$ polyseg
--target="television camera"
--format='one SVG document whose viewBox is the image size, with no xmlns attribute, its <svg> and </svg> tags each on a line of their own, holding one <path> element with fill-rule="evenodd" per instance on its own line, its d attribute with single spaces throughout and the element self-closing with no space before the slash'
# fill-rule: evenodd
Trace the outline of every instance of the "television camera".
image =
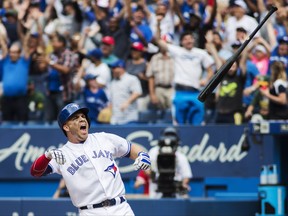
<svg viewBox="0 0 288 216">
<path fill-rule="evenodd" d="M 163 194 L 162 197 L 176 197 L 176 193 L 183 193 L 187 192 L 182 186 L 182 182 L 176 181 L 174 179 L 175 175 L 176 163 L 176 152 L 178 147 L 180 143 L 180 140 L 176 129 L 172 127 L 167 127 L 163 132 L 158 141 L 159 151 L 157 158 L 157 164 L 159 175 L 156 179 L 157 187 L 157 192 L 161 192 Z"/>
</svg>

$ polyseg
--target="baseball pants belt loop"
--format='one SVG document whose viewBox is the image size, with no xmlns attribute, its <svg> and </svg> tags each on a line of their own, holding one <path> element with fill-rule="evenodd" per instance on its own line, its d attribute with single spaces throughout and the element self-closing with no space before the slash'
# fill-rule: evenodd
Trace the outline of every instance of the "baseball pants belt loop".
<svg viewBox="0 0 288 216">
<path fill-rule="evenodd" d="M 126 201 L 127 200 L 123 197 L 125 196 L 120 196 L 122 197 L 116 197 L 118 198 L 104 200 L 103 202 L 95 204 L 91 204 L 86 206 L 83 206 L 79 208 L 80 210 L 91 209 L 104 207 L 113 206 L 117 204 L 120 204 Z"/>
</svg>

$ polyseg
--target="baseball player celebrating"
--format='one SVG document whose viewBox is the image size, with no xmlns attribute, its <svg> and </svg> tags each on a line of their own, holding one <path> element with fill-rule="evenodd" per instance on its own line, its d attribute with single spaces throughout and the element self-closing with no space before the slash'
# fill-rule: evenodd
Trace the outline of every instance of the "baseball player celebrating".
<svg viewBox="0 0 288 216">
<path fill-rule="evenodd" d="M 128 157 L 135 160 L 134 165 L 136 170 L 140 169 L 147 170 L 150 166 L 150 156 L 139 146 L 131 143 L 125 139 L 116 135 L 102 132 L 100 133 L 87 133 L 90 126 L 90 121 L 87 115 L 89 111 L 88 108 L 80 108 L 79 104 L 72 103 L 65 106 L 58 115 L 58 123 L 68 140 L 64 146 L 58 149 L 52 149 L 48 150 L 41 156 L 35 160 L 31 167 L 31 175 L 39 177 L 52 173 L 57 173 L 63 176 L 73 204 L 78 208 L 81 216 L 104 215 L 108 216 L 115 215 L 134 215 L 130 205 L 126 202 L 124 185 L 119 172 L 119 169 L 114 159 L 124 157 Z"/>
</svg>

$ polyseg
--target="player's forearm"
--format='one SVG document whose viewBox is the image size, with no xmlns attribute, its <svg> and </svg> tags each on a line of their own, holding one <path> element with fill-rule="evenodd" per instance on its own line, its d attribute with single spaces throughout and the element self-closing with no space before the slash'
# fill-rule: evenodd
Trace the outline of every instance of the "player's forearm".
<svg viewBox="0 0 288 216">
<path fill-rule="evenodd" d="M 138 157 L 138 153 L 141 152 L 145 151 L 142 147 L 136 144 L 133 144 L 131 145 L 130 158 L 134 160 Z"/>
<path fill-rule="evenodd" d="M 30 172 L 32 176 L 39 177 L 43 175 L 43 174 L 47 168 L 48 164 L 49 163 L 51 159 L 46 158 L 46 157 L 44 153 L 43 155 L 39 157 L 39 158 L 35 160 L 31 167 Z"/>
</svg>

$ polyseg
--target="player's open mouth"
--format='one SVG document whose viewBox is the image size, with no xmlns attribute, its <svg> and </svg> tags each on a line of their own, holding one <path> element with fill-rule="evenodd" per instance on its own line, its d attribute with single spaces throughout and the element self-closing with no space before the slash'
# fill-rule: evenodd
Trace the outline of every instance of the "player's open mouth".
<svg viewBox="0 0 288 216">
<path fill-rule="evenodd" d="M 87 129 L 86 125 L 82 125 L 81 127 L 80 125 L 80 129 L 82 132 L 86 132 L 86 127 Z"/>
</svg>

